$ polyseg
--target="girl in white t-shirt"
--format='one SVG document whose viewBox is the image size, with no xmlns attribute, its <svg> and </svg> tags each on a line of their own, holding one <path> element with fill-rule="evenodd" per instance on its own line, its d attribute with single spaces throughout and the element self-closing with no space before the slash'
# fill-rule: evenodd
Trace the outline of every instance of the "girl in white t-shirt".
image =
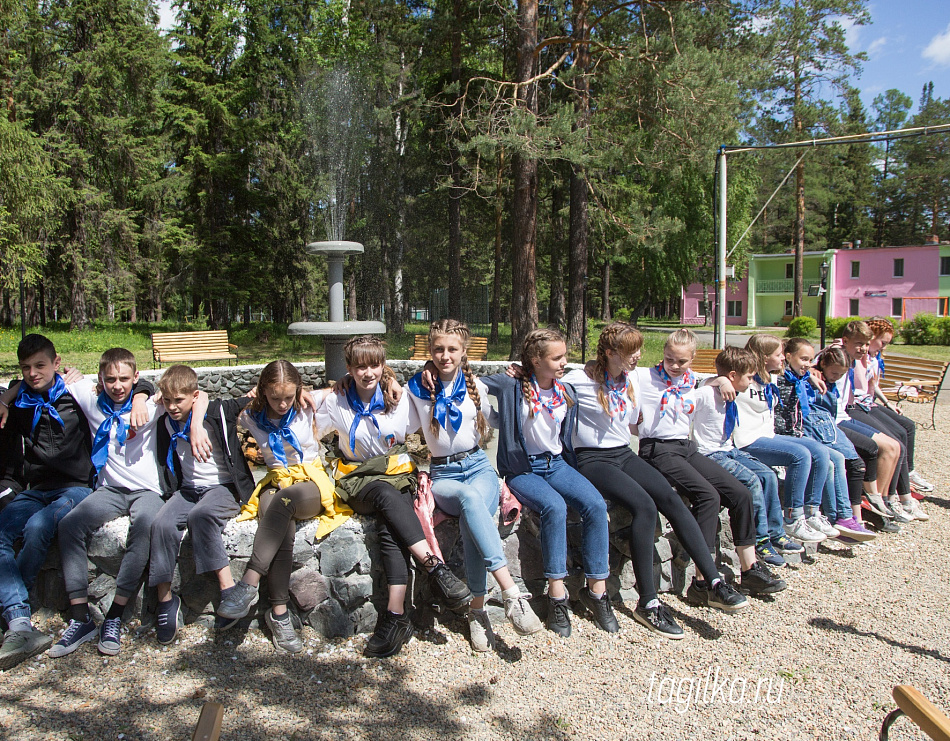
<svg viewBox="0 0 950 741">
<path fill-rule="evenodd" d="M 407 383 L 410 414 L 410 431 L 421 428 L 432 457 L 430 467 L 433 496 L 440 510 L 459 519 L 464 549 L 466 577 L 473 596 L 468 613 L 471 644 L 476 651 L 488 651 L 494 647 L 494 635 L 484 603 L 487 590 L 487 572 L 491 572 L 501 589 L 507 616 L 518 634 L 529 635 L 544 628 L 528 603 L 531 595 L 520 591 L 509 573 L 495 517 L 498 506 L 500 489 L 498 476 L 480 445 L 490 437 L 489 420 L 495 415 L 488 401 L 488 388 L 469 371 L 467 355 L 470 333 L 465 324 L 450 318 L 431 323 L 429 334 L 429 350 L 437 375 L 434 394 L 426 388 L 421 371 Z"/>
</svg>

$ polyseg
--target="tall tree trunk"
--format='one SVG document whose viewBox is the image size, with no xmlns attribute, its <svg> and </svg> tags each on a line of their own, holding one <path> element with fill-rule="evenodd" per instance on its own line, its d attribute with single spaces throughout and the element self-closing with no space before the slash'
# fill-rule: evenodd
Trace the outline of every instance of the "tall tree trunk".
<svg viewBox="0 0 950 741">
<path fill-rule="evenodd" d="M 45 291 L 44 285 L 41 280 L 38 285 L 39 311 L 40 316 L 39 317 L 40 325 L 45 327 L 47 322 Z"/>
<path fill-rule="evenodd" d="M 514 190 L 512 211 L 513 219 L 511 322 L 512 334 L 510 358 L 519 358 L 526 334 L 536 328 L 538 321 L 536 286 L 536 235 L 538 168 L 538 160 L 518 154 L 513 159 L 512 165 Z M 527 83 L 534 76 L 538 31 L 538 0 L 518 0 L 518 30 L 516 80 L 519 84 L 515 101 L 532 117 L 537 113 L 537 83 Z"/>
<path fill-rule="evenodd" d="M 564 192 L 563 185 L 559 181 L 552 189 L 551 209 L 552 239 L 550 269 L 550 294 L 548 308 L 548 324 L 563 328 L 565 319 L 565 298 L 563 264 L 564 222 L 561 212 L 563 208 Z"/>
<path fill-rule="evenodd" d="M 601 319 L 604 321 L 611 321 L 610 297 L 610 277 L 611 269 L 609 256 L 605 256 L 602 266 L 601 273 L 602 290 L 601 311 Z"/>
<path fill-rule="evenodd" d="M 449 190 L 448 298 L 448 312 L 450 317 L 461 320 L 461 295 L 462 291 L 461 270 L 462 235 L 461 230 L 461 199 L 463 194 L 460 156 L 454 135 L 449 143 L 451 182 Z M 461 100 L 459 86 L 462 76 L 461 64 L 462 60 L 462 0 L 453 0 L 453 19 L 451 39 L 451 77 L 457 98 L 452 108 L 452 115 L 456 118 L 461 117 Z"/>
<path fill-rule="evenodd" d="M 578 347 L 582 339 L 584 297 L 586 283 L 588 252 L 588 190 L 585 168 L 573 166 L 570 181 L 570 228 L 569 247 L 567 329 L 568 347 Z M 583 131 L 586 140 L 589 121 L 589 81 L 588 72 L 590 61 L 589 39 L 590 27 L 587 14 L 588 6 L 585 2 L 577 6 L 574 21 L 574 40 L 578 44 L 575 65 L 578 75 L 575 83 L 577 111 L 573 129 Z"/>
<path fill-rule="evenodd" d="M 357 301 L 356 278 L 356 270 L 351 268 L 348 281 L 348 317 L 349 321 L 357 321 Z"/>
<path fill-rule="evenodd" d="M 493 278 L 491 305 L 491 328 L 489 338 L 489 343 L 497 343 L 499 338 L 500 308 L 501 279 L 502 265 L 502 231 L 504 204 L 503 191 L 504 151 L 499 149 L 497 165 L 495 201 L 494 206 L 495 215 Z"/>
</svg>

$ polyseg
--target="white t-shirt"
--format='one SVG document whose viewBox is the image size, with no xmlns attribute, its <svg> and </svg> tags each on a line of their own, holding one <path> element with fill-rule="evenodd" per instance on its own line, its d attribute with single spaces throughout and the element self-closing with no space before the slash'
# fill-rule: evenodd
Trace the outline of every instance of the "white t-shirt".
<svg viewBox="0 0 950 741">
<path fill-rule="evenodd" d="M 637 367 L 636 372 L 639 389 L 635 389 L 644 420 L 639 427 L 639 438 L 644 439 L 651 438 L 671 440 L 678 439 L 688 439 L 690 434 L 690 416 L 695 405 L 695 389 L 686 392 L 683 397 L 683 408 L 672 410 L 671 406 L 674 402 L 670 400 L 666 413 L 661 416 L 660 402 L 667 385 L 655 368 Z"/>
<path fill-rule="evenodd" d="M 531 408 L 522 395 L 521 400 L 521 408 L 526 451 L 528 455 L 540 455 L 546 453 L 557 455 L 562 452 L 562 446 L 560 438 L 561 428 L 567 414 L 567 405 L 566 401 L 553 410 L 553 417 L 546 409 L 542 409 L 530 417 Z M 539 389 L 539 394 L 542 401 L 550 400 L 554 395 L 554 387 L 548 389 Z"/>
<path fill-rule="evenodd" d="M 464 399 L 459 407 L 462 414 L 462 423 L 456 433 L 447 417 L 445 430 L 440 425 L 437 432 L 432 432 L 431 423 L 433 401 L 416 397 L 406 388 L 403 393 L 409 400 L 409 423 L 407 431 L 412 432 L 421 428 L 431 454 L 435 457 L 445 457 L 473 449 L 480 443 L 480 437 L 476 425 L 476 406 L 467 391 Z M 481 380 L 475 379 L 475 385 L 479 393 L 481 405 L 480 409 L 490 426 L 497 427 L 497 416 L 488 400 L 488 389 Z"/>
<path fill-rule="evenodd" d="M 835 420 L 836 425 L 837 424 L 850 419 L 850 415 L 846 411 L 847 407 L 852 401 L 852 386 L 849 379 L 849 375 L 846 371 L 845 374 L 834 384 L 838 390 L 838 408 Z"/>
<path fill-rule="evenodd" d="M 295 434 L 303 454 L 303 459 L 286 439 L 281 440 L 288 467 L 303 462 L 320 461 L 321 446 L 314 433 L 314 413 L 309 409 L 300 409 L 290 424 L 290 430 Z M 283 464 L 276 458 L 269 442 L 269 433 L 261 428 L 251 414 L 249 409 L 244 409 L 239 418 L 239 423 L 252 434 L 263 456 L 268 469 L 282 468 Z M 279 420 L 271 417 L 271 421 L 276 425 Z"/>
<path fill-rule="evenodd" d="M 349 429 L 356 415 L 350 407 L 345 395 L 331 393 L 327 395 L 317 411 L 316 420 L 321 436 L 335 430 L 339 436 L 340 449 L 349 461 L 364 461 L 387 452 L 396 445 L 404 442 L 409 424 L 409 407 L 408 392 L 404 392 L 396 408 L 389 415 L 382 411 L 373 412 L 380 429 L 367 417 L 361 419 L 355 433 L 355 450 L 350 449 L 349 438 Z"/>
<path fill-rule="evenodd" d="M 150 419 L 145 425 L 137 430 L 128 429 L 125 445 L 120 446 L 116 437 L 119 426 L 114 423 L 111 428 L 107 459 L 99 474 L 97 485 L 134 490 L 148 490 L 161 493 L 156 457 L 156 445 L 155 432 L 157 419 L 165 409 L 160 409 L 149 399 L 145 404 Z M 100 425 L 107 418 L 97 406 L 96 383 L 89 379 L 83 379 L 66 387 L 82 410 L 88 420 L 93 440 Z M 125 413 L 122 418 L 128 425 L 130 413 Z"/>
<path fill-rule="evenodd" d="M 699 453 L 707 455 L 714 452 L 731 450 L 735 447 L 731 438 L 724 438 L 725 411 L 726 405 L 716 387 L 704 386 L 697 390 L 694 396 L 695 406 L 692 416 L 692 428 L 691 437 L 696 442 Z M 744 421 L 740 414 L 737 430 Z"/>
<path fill-rule="evenodd" d="M 191 445 L 186 439 L 176 439 L 176 452 L 181 463 L 182 479 L 182 485 L 186 487 L 201 488 L 209 487 L 233 482 L 223 452 L 216 447 L 212 451 L 212 460 L 205 462 L 196 459 L 193 455 Z M 171 418 L 165 416 L 165 426 L 170 436 L 174 434 Z M 209 437 L 213 430 L 213 426 L 207 418 L 202 423 Z M 184 430 L 185 420 L 178 425 Z"/>
<path fill-rule="evenodd" d="M 577 396 L 577 425 L 573 437 L 574 448 L 612 448 L 629 446 L 631 437 L 630 425 L 637 423 L 640 409 L 639 405 L 632 403 L 626 395 L 626 411 L 612 418 L 603 408 L 598 397 L 599 383 L 588 377 L 584 369 L 573 369 L 566 374 L 563 381 L 573 386 Z M 636 372 L 629 372 L 627 376 L 627 386 L 634 388 L 634 397 L 639 403 L 639 395 L 636 388 Z"/>
<path fill-rule="evenodd" d="M 739 412 L 739 425 L 735 428 L 733 439 L 736 446 L 742 448 L 761 438 L 771 438 L 775 437 L 774 424 L 774 414 L 775 408 L 780 402 L 777 392 L 773 392 L 773 405 L 770 411 L 763 386 L 757 381 L 753 380 L 746 392 L 737 395 L 736 400 Z"/>
</svg>

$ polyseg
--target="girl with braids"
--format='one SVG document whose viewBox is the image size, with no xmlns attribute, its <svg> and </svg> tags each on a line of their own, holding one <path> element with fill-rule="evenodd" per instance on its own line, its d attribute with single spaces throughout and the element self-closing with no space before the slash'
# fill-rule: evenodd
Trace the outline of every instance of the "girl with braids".
<svg viewBox="0 0 950 741">
<path fill-rule="evenodd" d="M 574 508 L 582 517 L 582 557 L 588 585 L 580 591 L 580 600 L 602 630 L 613 633 L 620 630 L 607 593 L 609 533 L 605 501 L 592 484 L 570 465 L 575 463 L 572 444 L 577 412 L 574 389 L 561 382 L 566 363 L 566 346 L 563 335 L 552 329 L 539 329 L 528 333 L 521 354 L 523 377 L 520 381 L 503 373 L 483 379 L 488 391 L 497 398 L 499 426 L 498 467 L 516 497 L 541 517 L 540 533 L 543 567 L 548 583 L 548 602 L 547 627 L 558 635 L 568 637 L 571 630 L 564 579 L 567 575 L 567 506 Z"/>
<path fill-rule="evenodd" d="M 297 522 L 320 516 L 321 524 L 318 535 L 325 535 L 344 521 L 352 512 L 334 496 L 334 487 L 322 466 L 319 440 L 315 434 L 313 409 L 303 407 L 304 393 L 301 375 L 291 363 L 285 360 L 277 360 L 265 366 L 258 381 L 255 397 L 239 417 L 239 423 L 253 434 L 269 470 L 252 494 L 239 519 L 250 519 L 259 513 L 260 519 L 251 556 L 242 580 L 233 587 L 223 592 L 218 614 L 222 619 L 222 627 L 229 627 L 245 616 L 256 601 L 261 578 L 267 575 L 271 610 L 266 613 L 265 620 L 272 633 L 275 647 L 291 653 L 301 652 L 303 645 L 288 613 L 289 583 L 293 565 L 293 548 Z"/>
<path fill-rule="evenodd" d="M 632 517 L 629 545 L 639 598 L 633 617 L 647 628 L 666 638 L 681 639 L 684 633 L 664 604 L 658 599 L 653 576 L 653 543 L 658 509 L 666 516 L 678 538 L 706 581 L 713 584 L 722 583 L 723 588 L 733 593 L 737 605 L 748 601 L 723 582 L 710 554 L 698 524 L 681 499 L 659 472 L 630 449 L 631 428 L 636 426 L 639 415 L 636 369 L 644 338 L 637 329 L 623 322 L 615 322 L 605 327 L 598 342 L 596 357 L 583 369 L 571 370 L 563 379 L 576 390 L 578 423 L 573 439 L 579 471 L 595 485 L 604 498 L 627 509 Z"/>
<path fill-rule="evenodd" d="M 396 403 L 388 393 L 395 377 L 386 365 L 385 346 L 372 335 L 351 338 L 343 347 L 349 381 L 324 396 L 316 415 L 317 425 L 323 435 L 335 431 L 339 436 L 338 450 L 328 456 L 336 481 L 336 490 L 352 509 L 362 515 L 375 514 L 382 561 L 388 584 L 388 609 L 379 616 L 375 629 L 364 650 L 366 656 L 380 658 L 395 655 L 412 635 L 412 625 L 405 604 L 411 556 L 427 572 L 431 590 L 451 609 L 456 609 L 472 601 L 472 593 L 430 550 L 413 507 L 413 496 L 416 484 L 416 469 L 404 444 L 409 420 L 409 402 L 404 393 Z"/>
<path fill-rule="evenodd" d="M 429 349 L 436 372 L 434 393 L 425 388 L 421 372 L 408 381 L 410 430 L 421 428 L 432 456 L 430 469 L 433 497 L 441 510 L 460 519 L 460 530 L 464 548 L 467 583 L 474 597 L 469 607 L 468 620 L 472 647 L 481 653 L 495 646 L 495 636 L 484 604 L 487 591 L 487 571 L 491 572 L 502 590 L 506 615 L 517 633 L 528 636 L 544 627 L 529 605 L 530 594 L 521 592 L 510 575 L 495 520 L 500 490 L 498 476 L 480 445 L 488 440 L 490 433 L 488 421 L 494 414 L 488 400 L 488 388 L 469 371 L 467 355 L 470 333 L 466 324 L 450 319 L 432 322 L 429 333 Z"/>
</svg>

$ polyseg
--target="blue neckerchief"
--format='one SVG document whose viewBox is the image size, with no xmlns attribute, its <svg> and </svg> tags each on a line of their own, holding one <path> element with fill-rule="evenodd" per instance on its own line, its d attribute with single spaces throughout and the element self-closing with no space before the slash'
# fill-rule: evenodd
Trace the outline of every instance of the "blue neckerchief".
<svg viewBox="0 0 950 741">
<path fill-rule="evenodd" d="M 810 412 L 810 396 L 809 394 L 811 385 L 809 381 L 809 375 L 806 373 L 804 377 L 800 377 L 790 368 L 786 368 L 784 372 L 784 378 L 795 387 L 795 391 L 799 402 L 803 418 L 809 416 Z"/>
<path fill-rule="evenodd" d="M 268 444 L 276 460 L 284 467 L 288 467 L 288 462 L 284 447 L 285 440 L 297 453 L 302 463 L 303 453 L 299 440 L 290 427 L 296 416 L 297 410 L 292 406 L 280 419 L 276 424 L 267 417 L 266 407 L 251 416 L 262 430 L 268 433 Z"/>
<path fill-rule="evenodd" d="M 357 392 L 355 381 L 351 381 L 346 395 L 349 405 L 355 416 L 349 430 L 349 443 L 350 449 L 355 455 L 356 431 L 362 418 L 367 418 L 377 427 L 378 437 L 382 433 L 378 422 L 373 412 L 385 410 L 385 404 L 381 388 L 377 385 L 372 400 L 365 407 Z"/>
<path fill-rule="evenodd" d="M 882 353 L 878 352 L 876 357 L 879 365 L 880 373 L 880 377 L 883 378 L 885 374 L 885 364 Z"/>
<path fill-rule="evenodd" d="M 129 413 L 132 408 L 133 395 L 131 393 L 121 408 L 115 409 L 115 402 L 103 391 L 97 398 L 97 407 L 105 415 L 105 419 L 99 426 L 94 437 L 91 456 L 97 475 L 108 459 L 110 434 L 114 423 L 117 424 L 116 440 L 120 448 L 125 445 L 130 425 L 122 419 L 122 415 Z"/>
<path fill-rule="evenodd" d="M 769 410 L 770 412 L 776 400 L 781 404 L 781 399 L 779 391 L 776 385 L 770 381 L 768 382 L 763 381 L 758 374 L 755 374 L 754 379 L 757 382 L 762 386 L 764 395 L 765 395 Z"/>
<path fill-rule="evenodd" d="M 460 407 L 466 398 L 467 388 L 464 372 L 458 371 L 451 392 L 447 394 L 441 379 L 436 379 L 436 393 L 433 412 L 435 420 L 446 430 L 446 418 L 450 422 L 453 430 L 457 433 L 462 425 L 463 417 Z M 421 383 L 421 372 L 411 378 L 407 384 L 410 393 L 417 398 L 425 400 L 432 400 L 432 394 Z"/>
<path fill-rule="evenodd" d="M 192 414 L 190 411 L 183 429 L 180 428 L 178 422 L 170 417 L 168 419 L 173 431 L 170 441 L 169 448 L 166 459 L 166 464 L 169 470 L 174 471 L 174 458 L 176 451 L 177 440 L 181 439 L 190 444 L 190 427 L 192 419 Z"/>
<path fill-rule="evenodd" d="M 61 417 L 53 405 L 67 390 L 64 380 L 60 375 L 56 374 L 54 383 L 47 393 L 48 399 L 44 399 L 44 394 L 36 392 L 28 386 L 25 380 L 21 381 L 14 405 L 19 408 L 34 408 L 31 430 L 31 437 L 35 430 L 44 409 L 48 411 L 51 417 L 63 427 L 65 426 Z"/>
<path fill-rule="evenodd" d="M 727 401 L 725 404 L 725 418 L 723 430 L 723 441 L 727 440 L 731 437 L 734 430 L 739 424 L 738 417 L 738 407 L 735 401 Z"/>
</svg>

